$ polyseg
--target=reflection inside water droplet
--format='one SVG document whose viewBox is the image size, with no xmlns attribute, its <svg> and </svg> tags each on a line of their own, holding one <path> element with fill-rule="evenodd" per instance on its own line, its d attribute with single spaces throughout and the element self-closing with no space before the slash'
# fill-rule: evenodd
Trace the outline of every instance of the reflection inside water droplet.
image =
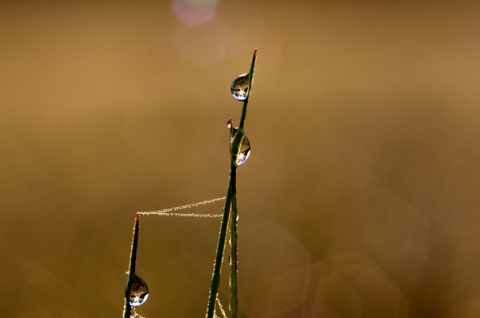
<svg viewBox="0 0 480 318">
<path fill-rule="evenodd" d="M 249 82 L 249 78 L 248 74 L 243 74 L 238 77 L 232 82 L 231 89 L 232 96 L 236 99 L 240 101 L 244 101 L 248 96 L 249 91 L 248 88 Z"/>
<path fill-rule="evenodd" d="M 245 134 L 242 140 L 238 155 L 237 156 L 236 162 L 237 166 L 243 164 L 249 157 L 251 148 L 250 147 L 250 143 L 246 135 Z M 233 131 L 231 141 L 232 142 L 238 130 L 237 128 L 233 128 Z"/>
<path fill-rule="evenodd" d="M 132 282 L 130 292 L 130 300 L 129 302 L 131 306 L 139 306 L 145 303 L 148 297 L 148 288 L 146 282 L 141 278 L 135 274 L 133 279 Z"/>
</svg>

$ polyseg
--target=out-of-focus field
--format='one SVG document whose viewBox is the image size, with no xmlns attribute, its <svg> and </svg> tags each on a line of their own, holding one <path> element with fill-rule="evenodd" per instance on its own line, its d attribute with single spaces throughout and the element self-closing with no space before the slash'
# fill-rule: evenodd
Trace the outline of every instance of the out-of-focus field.
<svg viewBox="0 0 480 318">
<path fill-rule="evenodd" d="M 246 128 L 252 147 L 251 156 L 238 173 L 240 256 L 240 317 L 299 318 L 385 318 L 472 318 L 480 316 L 480 43 L 480 5 L 474 1 L 379 3 L 375 2 L 265 1 L 172 1 L 13 2 L 0 4 L 0 233 L 0 316 L 16 318 L 122 317 L 123 299 L 135 212 L 166 208 L 223 196 L 228 182 L 228 118 L 238 123 L 241 105 L 229 95 L 230 81 L 248 70 L 253 49 L 258 47 L 258 59 Z M 200 219 L 142 216 L 137 272 L 149 284 L 150 298 L 137 312 L 146 317 L 204 317 L 220 219 Z M 221 213 L 221 202 L 187 212 Z M 227 279 L 224 275 L 221 301 L 228 308 Z"/>
</svg>

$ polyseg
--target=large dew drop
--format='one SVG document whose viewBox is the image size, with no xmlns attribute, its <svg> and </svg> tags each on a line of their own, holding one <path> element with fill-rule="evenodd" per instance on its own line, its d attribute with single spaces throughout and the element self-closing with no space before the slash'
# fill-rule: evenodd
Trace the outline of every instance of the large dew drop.
<svg viewBox="0 0 480 318">
<path fill-rule="evenodd" d="M 135 274 L 131 285 L 130 294 L 130 298 L 129 302 L 131 306 L 139 306 L 145 303 L 149 295 L 148 294 L 148 288 L 146 282 L 141 278 Z"/>
<path fill-rule="evenodd" d="M 246 135 L 245 134 L 242 140 L 239 152 L 237 156 L 236 162 L 237 166 L 242 164 L 249 158 L 250 154 L 251 146 L 250 148 L 250 143 Z M 233 134 L 231 139 L 231 143 L 233 140 L 238 130 L 237 128 L 233 128 Z"/>
<path fill-rule="evenodd" d="M 249 75 L 247 74 L 243 74 L 236 78 L 232 83 L 231 88 L 231 92 L 234 98 L 240 101 L 244 101 L 248 96 L 249 91 L 248 87 L 249 83 Z"/>
</svg>

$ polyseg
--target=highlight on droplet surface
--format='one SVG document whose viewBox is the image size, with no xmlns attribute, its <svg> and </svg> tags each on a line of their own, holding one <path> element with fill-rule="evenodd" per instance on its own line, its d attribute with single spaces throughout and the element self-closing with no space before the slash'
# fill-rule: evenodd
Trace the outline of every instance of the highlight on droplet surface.
<svg viewBox="0 0 480 318">
<path fill-rule="evenodd" d="M 148 287 L 145 281 L 137 275 L 135 274 L 133 279 L 132 282 L 130 292 L 130 298 L 129 302 L 131 306 L 139 306 L 145 303 L 148 298 L 149 294 L 148 293 Z"/>
<path fill-rule="evenodd" d="M 249 75 L 247 74 L 242 74 L 233 81 L 231 85 L 231 93 L 234 98 L 240 101 L 244 101 L 248 96 L 249 90 Z"/>
<path fill-rule="evenodd" d="M 251 146 L 250 148 L 250 143 L 246 135 L 245 134 L 242 140 L 238 155 L 237 156 L 236 162 L 237 166 L 242 164 L 249 158 L 250 154 Z M 233 142 L 235 136 L 238 130 L 238 128 L 233 128 L 232 136 L 231 138 L 231 142 Z"/>
</svg>

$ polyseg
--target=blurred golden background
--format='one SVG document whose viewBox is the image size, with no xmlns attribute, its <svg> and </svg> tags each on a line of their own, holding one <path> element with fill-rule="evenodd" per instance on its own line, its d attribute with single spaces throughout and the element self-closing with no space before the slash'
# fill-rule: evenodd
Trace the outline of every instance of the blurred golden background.
<svg viewBox="0 0 480 318">
<path fill-rule="evenodd" d="M 239 170 L 240 299 L 241 317 L 365 317 L 430 317 L 467 318 L 480 317 L 480 165 L 480 40 L 480 5 L 477 1 L 447 2 L 378 2 L 176 0 L 164 1 L 1 2 L 0 7 L 0 120 L 1 218 L 0 312 L 2 317 L 121 317 L 135 212 L 161 209 L 224 196 L 228 179 L 228 118 L 238 123 L 241 105 L 229 95 L 230 81 L 248 71 L 254 47 L 259 52 L 246 130 L 253 148 L 249 161 Z M 150 299 L 137 311 L 145 317 L 204 317 L 219 224 L 219 220 L 143 216 L 136 272 L 149 283 Z M 194 210 L 199 213 L 221 213 L 221 202 Z M 225 285 L 221 295 L 224 307 L 229 303 Z"/>
</svg>

